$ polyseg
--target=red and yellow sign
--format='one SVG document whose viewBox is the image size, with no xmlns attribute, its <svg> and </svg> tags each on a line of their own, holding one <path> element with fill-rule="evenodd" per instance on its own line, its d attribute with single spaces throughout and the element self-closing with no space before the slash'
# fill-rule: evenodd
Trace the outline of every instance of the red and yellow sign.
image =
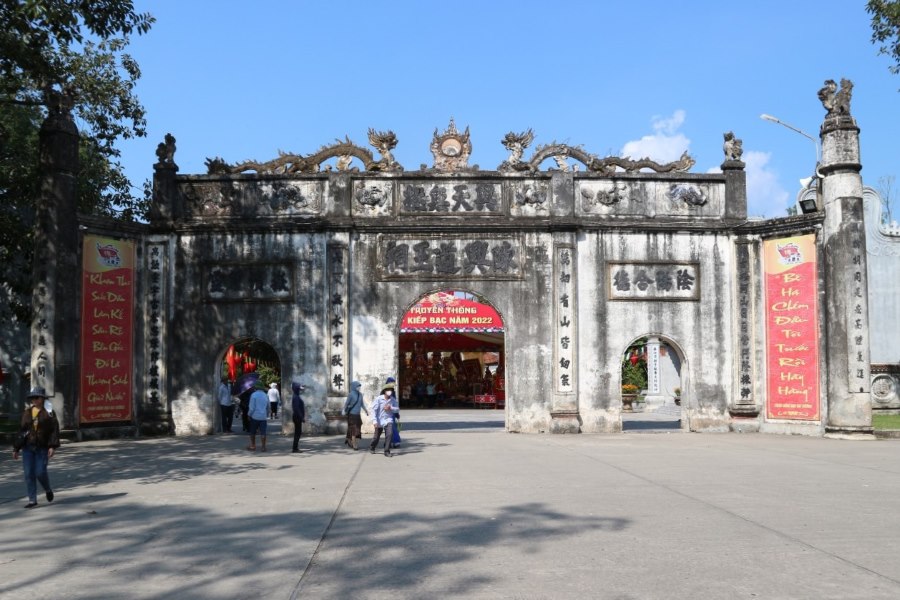
<svg viewBox="0 0 900 600">
<path fill-rule="evenodd" d="M 401 326 L 401 332 L 503 332 L 503 320 L 492 306 L 464 297 L 460 297 L 446 292 L 438 292 L 425 297 L 411 308 L 404 317 Z"/>
<path fill-rule="evenodd" d="M 83 249 L 83 268 L 80 393 L 79 411 L 81 423 L 130 421 L 132 417 L 133 393 L 133 355 L 134 253 L 134 242 L 85 235 Z"/>
<path fill-rule="evenodd" d="M 764 274 L 765 278 L 767 379 L 767 419 L 820 420 L 820 410 L 818 360 L 817 288 L 817 269 L 815 235 L 806 235 L 766 241 L 763 245 Z"/>
</svg>

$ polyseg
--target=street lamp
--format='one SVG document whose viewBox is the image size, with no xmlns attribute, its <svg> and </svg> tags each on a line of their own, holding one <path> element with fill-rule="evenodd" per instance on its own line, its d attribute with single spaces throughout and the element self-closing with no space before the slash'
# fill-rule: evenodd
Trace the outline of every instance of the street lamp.
<svg viewBox="0 0 900 600">
<path fill-rule="evenodd" d="M 820 187 L 817 180 L 821 179 L 822 175 L 819 170 L 821 157 L 819 142 L 814 138 L 805 132 L 769 114 L 761 114 L 761 119 L 781 125 L 805 137 L 813 142 L 816 152 L 815 175 L 810 182 L 811 186 L 812 181 L 816 181 L 816 196 L 818 197 Z M 816 199 L 805 199 L 800 201 L 800 206 L 801 210 L 804 214 L 818 211 L 818 204 Z"/>
</svg>

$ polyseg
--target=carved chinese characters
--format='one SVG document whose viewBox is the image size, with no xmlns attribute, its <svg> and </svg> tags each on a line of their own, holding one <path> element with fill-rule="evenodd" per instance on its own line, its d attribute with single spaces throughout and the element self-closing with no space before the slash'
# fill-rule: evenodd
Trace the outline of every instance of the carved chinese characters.
<svg viewBox="0 0 900 600">
<path fill-rule="evenodd" d="M 404 183 L 400 185 L 400 213 L 467 214 L 476 215 L 501 214 L 503 209 L 501 184 L 492 182 L 470 183 L 458 181 L 427 181 Z"/>
<path fill-rule="evenodd" d="M 81 423 L 130 421 L 132 417 L 133 309 L 134 287 L 134 243 L 128 241 L 108 239 L 89 235 L 84 238 L 83 261 L 81 356 L 81 371 L 79 413 Z"/>
<path fill-rule="evenodd" d="M 575 361 L 574 357 L 575 345 L 575 306 L 576 290 L 574 256 L 574 247 L 569 245 L 558 245 L 555 249 L 556 254 L 554 266 L 555 278 L 555 301 L 556 320 L 555 324 L 556 336 L 554 369 L 555 373 L 556 389 L 558 393 L 569 394 L 575 392 Z"/>
<path fill-rule="evenodd" d="M 736 259 L 737 291 L 738 309 L 738 333 L 739 337 L 738 350 L 738 396 L 733 405 L 744 412 L 754 407 L 753 390 L 752 331 L 753 316 L 751 267 L 750 266 L 750 243 L 742 242 L 735 245 Z"/>
<path fill-rule="evenodd" d="M 425 237 L 409 238 L 396 236 L 382 236 L 379 243 L 379 273 L 381 279 L 405 279 L 434 280 L 457 279 L 518 279 L 522 277 L 521 244 L 517 237 L 494 238 L 442 237 L 429 238 Z"/>
<path fill-rule="evenodd" d="M 145 335 L 148 344 L 146 380 L 147 400 L 152 404 L 159 404 L 164 398 L 165 386 L 161 385 L 161 379 L 164 373 L 165 365 L 164 322 L 163 318 L 166 283 L 164 266 L 166 259 L 164 244 L 152 244 L 148 246 L 146 271 L 147 275 L 147 294 L 146 315 L 148 329 Z"/>
<path fill-rule="evenodd" d="M 339 395 L 346 393 L 347 387 L 347 362 L 346 339 L 348 311 L 347 288 L 347 248 L 341 245 L 335 244 L 328 246 L 327 255 L 327 278 L 328 290 L 326 315 L 328 320 L 326 331 L 329 332 L 328 348 L 329 388 L 331 393 Z"/>
<path fill-rule="evenodd" d="M 818 372 L 817 282 L 815 235 L 806 235 L 763 242 L 763 258 L 765 273 L 765 308 L 767 367 L 767 419 L 818 420 L 820 411 Z"/>
<path fill-rule="evenodd" d="M 700 278 L 699 265 L 695 263 L 609 262 L 607 266 L 609 300 L 665 300 L 672 301 L 700 299 Z"/>
<path fill-rule="evenodd" d="M 293 272 L 289 264 L 260 264 L 256 263 L 228 264 L 207 265 L 204 274 L 205 298 L 210 301 L 250 301 L 257 302 L 288 301 L 292 298 L 293 282 Z"/>
<path fill-rule="evenodd" d="M 866 298 L 867 282 L 867 270 L 864 264 L 863 256 L 866 251 L 864 245 L 864 227 L 860 222 L 846 229 L 851 236 L 852 262 L 852 270 L 850 314 L 848 321 L 850 329 L 850 347 L 848 351 L 848 372 L 850 376 L 849 386 L 851 391 L 858 392 L 863 392 L 869 389 L 870 373 L 869 340 L 868 314 Z"/>
</svg>

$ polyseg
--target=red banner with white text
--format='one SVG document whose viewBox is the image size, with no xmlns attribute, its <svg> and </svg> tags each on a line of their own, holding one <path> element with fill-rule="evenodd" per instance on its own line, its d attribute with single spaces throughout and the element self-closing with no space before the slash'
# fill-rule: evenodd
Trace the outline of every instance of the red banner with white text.
<svg viewBox="0 0 900 600">
<path fill-rule="evenodd" d="M 779 419 L 816 421 L 820 419 L 819 378 L 818 366 L 817 269 L 815 235 L 805 235 L 763 242 L 763 253 L 766 308 L 765 312 L 767 368 L 767 419 Z"/>
<path fill-rule="evenodd" d="M 404 317 L 401 326 L 401 333 L 418 332 L 503 332 L 503 320 L 492 306 L 445 292 L 437 292 L 427 296 L 411 307 Z"/>
<path fill-rule="evenodd" d="M 133 329 L 134 279 L 135 266 L 133 242 L 85 235 L 83 247 L 83 263 L 80 388 L 79 414 L 81 423 L 112 422 L 130 421 L 132 417 L 133 393 L 133 352 L 132 347 Z"/>
</svg>

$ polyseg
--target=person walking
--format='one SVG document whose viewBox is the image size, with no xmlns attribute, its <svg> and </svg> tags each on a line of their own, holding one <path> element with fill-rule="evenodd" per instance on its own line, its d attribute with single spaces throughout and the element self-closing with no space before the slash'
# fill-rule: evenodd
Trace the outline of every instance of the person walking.
<svg viewBox="0 0 900 600">
<path fill-rule="evenodd" d="M 364 404 L 363 396 L 360 390 L 362 384 L 358 381 L 352 381 L 350 391 L 342 409 L 342 414 L 347 416 L 347 432 L 345 440 L 345 444 L 354 450 L 358 450 L 358 441 L 361 436 L 361 411 L 365 411 L 368 416 L 369 413 Z"/>
<path fill-rule="evenodd" d="M 234 412 L 234 407 L 233 398 L 231 392 L 231 387 L 227 377 L 222 377 L 220 385 L 217 392 L 217 397 L 220 408 L 221 416 L 221 425 L 223 433 L 232 433 L 232 428 Z"/>
<path fill-rule="evenodd" d="M 393 424 L 392 398 L 394 391 L 394 384 L 390 383 L 385 386 L 380 395 L 375 398 L 373 405 L 372 416 L 375 427 L 374 437 L 370 445 L 370 452 L 375 453 L 377 447 L 382 433 L 385 433 L 384 451 L 384 455 L 388 457 L 392 456 L 391 447 Z"/>
<path fill-rule="evenodd" d="M 238 397 L 239 399 L 239 406 L 243 432 L 250 432 L 249 402 L 249 398 L 252 393 L 253 387 L 241 393 Z"/>
<path fill-rule="evenodd" d="M 292 382 L 292 401 L 291 405 L 292 411 L 292 419 L 294 427 L 292 454 L 301 452 L 299 448 L 299 441 L 302 431 L 302 425 L 306 420 L 305 403 L 300 393 L 306 389 L 300 382 Z"/>
<path fill-rule="evenodd" d="M 267 452 L 267 415 L 269 401 L 264 385 L 261 381 L 257 381 L 255 385 L 255 391 L 250 395 L 249 402 L 250 434 L 250 443 L 246 449 L 256 451 L 256 435 L 258 431 L 261 439 L 261 452 Z"/>
<path fill-rule="evenodd" d="M 273 419 L 277 419 L 279 406 L 281 401 L 280 394 L 277 383 L 271 383 L 267 394 L 270 406 L 270 414 Z"/>
<path fill-rule="evenodd" d="M 398 448 L 401 442 L 400 431 L 399 394 L 393 393 L 391 397 L 391 404 L 392 427 L 391 448 Z M 394 377 L 388 377 L 386 381 L 386 385 L 395 385 L 396 381 Z"/>
<path fill-rule="evenodd" d="M 14 441 L 13 458 L 17 461 L 21 452 L 28 499 L 25 509 L 31 509 L 37 506 L 37 483 L 39 482 L 44 490 L 47 501 L 52 503 L 54 496 L 48 473 L 48 463 L 59 446 L 59 424 L 55 414 L 44 407 L 47 396 L 44 387 L 33 387 L 27 397 L 31 404 L 23 411 L 19 430 Z"/>
</svg>

